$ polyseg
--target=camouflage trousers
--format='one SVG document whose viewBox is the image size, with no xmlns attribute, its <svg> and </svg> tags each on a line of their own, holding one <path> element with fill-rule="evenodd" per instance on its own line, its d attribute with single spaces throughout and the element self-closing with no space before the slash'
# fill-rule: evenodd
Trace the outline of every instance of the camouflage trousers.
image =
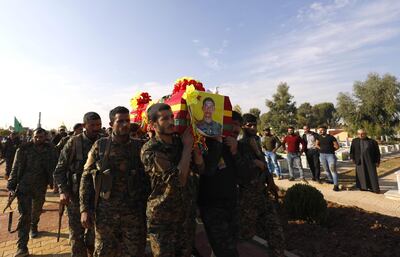
<svg viewBox="0 0 400 257">
<path fill-rule="evenodd" d="M 19 216 L 17 228 L 18 228 L 18 233 L 17 248 L 26 248 L 29 240 L 29 235 L 30 229 L 37 229 L 45 199 L 46 192 L 47 188 L 47 184 L 45 185 L 37 185 L 31 190 L 25 191 L 21 188 L 17 196 L 18 202 L 18 209 L 20 216 Z"/>
<path fill-rule="evenodd" d="M 69 224 L 69 236 L 71 247 L 71 257 L 83 257 L 92 256 L 94 249 L 94 233 L 93 229 L 86 230 L 82 226 L 80 221 L 80 217 L 79 200 L 77 199 L 72 199 L 70 203 L 68 204 L 67 209 Z"/>
<path fill-rule="evenodd" d="M 267 240 L 269 247 L 275 256 L 284 256 L 285 242 L 282 225 L 275 207 L 272 201 L 267 197 L 267 193 L 264 185 L 254 185 L 252 186 L 240 189 L 239 198 L 239 202 L 240 238 L 245 240 L 249 240 L 256 235 Z"/>
<path fill-rule="evenodd" d="M 157 224 L 156 224 L 149 222 L 148 225 L 148 235 L 153 256 L 154 257 L 186 257 L 190 256 L 192 248 L 192 244 L 187 240 L 192 240 L 187 238 L 187 233 L 185 233 L 185 228 L 184 223 Z"/>
<path fill-rule="evenodd" d="M 207 236 L 209 242 L 214 253 L 216 257 L 234 257 L 239 256 L 237 249 L 237 213 L 235 205 L 230 206 L 218 207 L 200 207 L 201 216 Z"/>
<path fill-rule="evenodd" d="M 144 256 L 146 241 L 146 227 L 145 212 L 143 208 L 119 208 L 115 207 L 113 210 L 98 208 L 96 213 L 95 228 L 95 249 L 94 256 L 101 257 L 129 257 L 131 256 L 140 257 Z"/>
</svg>

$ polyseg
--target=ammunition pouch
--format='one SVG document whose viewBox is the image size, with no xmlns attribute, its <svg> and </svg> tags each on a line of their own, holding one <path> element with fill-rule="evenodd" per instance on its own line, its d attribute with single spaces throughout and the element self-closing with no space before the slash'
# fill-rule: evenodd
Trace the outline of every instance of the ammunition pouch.
<svg viewBox="0 0 400 257">
<path fill-rule="evenodd" d="M 108 200 L 110 197 L 112 188 L 113 176 L 112 171 L 109 169 L 106 170 L 100 173 L 99 176 L 101 176 L 101 182 L 100 197 L 105 200 Z"/>
<path fill-rule="evenodd" d="M 82 174 L 80 173 L 73 173 L 71 177 L 71 188 L 72 194 L 78 196 L 79 194 L 80 182 Z"/>
</svg>

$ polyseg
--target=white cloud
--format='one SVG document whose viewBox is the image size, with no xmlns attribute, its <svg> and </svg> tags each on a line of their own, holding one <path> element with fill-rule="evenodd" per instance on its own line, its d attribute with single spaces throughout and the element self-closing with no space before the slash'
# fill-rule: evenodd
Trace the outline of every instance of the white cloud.
<svg viewBox="0 0 400 257">
<path fill-rule="evenodd" d="M 200 55 L 201 56 L 207 58 L 211 57 L 210 56 L 210 49 L 208 48 L 203 48 L 198 51 Z"/>
<path fill-rule="evenodd" d="M 341 9 L 347 7 L 347 9 L 350 5 L 355 4 L 356 0 L 335 0 L 335 1 L 328 3 L 330 4 L 326 4 L 319 2 L 315 2 L 311 4 L 308 8 L 303 8 L 298 11 L 298 15 L 297 16 L 300 20 L 309 19 L 315 21 L 319 20 L 318 21 L 331 18 L 333 16 L 338 13 Z"/>
<path fill-rule="evenodd" d="M 213 51 L 213 50 L 208 47 L 202 47 L 198 44 L 199 40 L 197 43 L 194 43 L 197 48 L 198 53 L 204 60 L 205 65 L 212 70 L 217 71 L 221 70 L 223 68 L 223 64 L 220 61 L 218 57 L 219 56 L 226 53 L 225 52 L 225 51 L 229 44 L 228 40 L 224 39 L 221 43 L 221 45 L 218 49 Z"/>
<path fill-rule="evenodd" d="M 306 9 L 301 9 L 298 14 L 308 15 L 309 21 L 301 22 L 295 29 L 274 39 L 269 39 L 267 45 L 251 60 L 247 62 L 243 71 L 253 78 L 241 83 L 227 83 L 225 90 L 230 90 L 235 102 L 243 106 L 245 110 L 253 106 L 264 108 L 265 98 L 270 99 L 280 81 L 288 82 L 291 92 L 299 102 L 308 101 L 313 103 L 324 101 L 335 101 L 338 91 L 350 91 L 354 81 L 364 79 L 368 72 L 375 71 L 379 67 L 371 67 L 367 61 L 389 51 L 383 47 L 384 43 L 399 36 L 400 32 L 400 1 L 384 1 L 365 3 L 358 3 L 354 1 L 334 1 L 330 4 L 315 3 Z"/>
</svg>

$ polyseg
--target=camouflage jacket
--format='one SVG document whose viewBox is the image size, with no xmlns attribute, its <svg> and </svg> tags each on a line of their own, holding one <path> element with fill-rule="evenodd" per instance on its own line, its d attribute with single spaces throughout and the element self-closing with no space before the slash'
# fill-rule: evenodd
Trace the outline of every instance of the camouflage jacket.
<svg viewBox="0 0 400 257">
<path fill-rule="evenodd" d="M 35 143 L 27 143 L 19 148 L 16 153 L 7 188 L 14 191 L 18 184 L 21 192 L 28 192 L 38 186 L 43 186 L 52 183 L 52 176 L 57 161 L 57 157 L 55 149 L 52 145 L 46 143 L 40 147 L 33 144 Z"/>
<path fill-rule="evenodd" d="M 60 193 L 74 194 L 75 196 L 79 196 L 78 192 L 79 188 L 80 178 L 83 172 L 84 165 L 87 159 L 90 150 L 93 144 L 100 137 L 93 141 L 87 137 L 85 132 L 75 136 L 68 137 L 69 139 L 65 144 L 61 151 L 58 161 L 57 165 L 54 172 L 54 177 L 55 181 L 59 188 Z M 66 137 L 64 137 L 57 146 L 61 144 Z"/>
<path fill-rule="evenodd" d="M 192 184 L 190 176 L 185 187 L 180 183 L 178 166 L 182 154 L 183 146 L 180 138 L 174 136 L 172 144 L 165 143 L 157 137 L 149 140 L 143 147 L 141 151 L 141 159 L 144 165 L 145 171 L 150 180 L 151 190 L 147 203 L 147 207 L 146 214 L 149 221 L 156 224 L 175 223 L 184 221 L 185 208 L 191 200 L 191 196 L 196 195 L 188 187 Z"/>
<path fill-rule="evenodd" d="M 139 141 L 130 139 L 125 143 L 119 143 L 114 140 L 114 136 L 106 138 L 102 138 L 96 141 L 89 152 L 87 160 L 85 164 L 81 180 L 79 193 L 80 197 L 80 208 L 81 212 L 92 212 L 99 209 L 111 211 L 117 211 L 135 208 L 144 206 L 143 204 L 147 196 L 148 188 L 148 181 L 145 176 L 142 163 L 140 161 L 140 152 L 141 144 Z M 109 198 L 99 198 L 98 206 L 94 207 L 95 191 L 95 186 L 94 181 L 97 176 L 104 176 L 101 185 L 101 191 L 108 184 L 110 194 Z M 102 162 L 107 144 L 110 144 L 109 155 L 107 167 L 103 167 Z M 107 176 L 104 174 L 107 169 Z"/>
</svg>

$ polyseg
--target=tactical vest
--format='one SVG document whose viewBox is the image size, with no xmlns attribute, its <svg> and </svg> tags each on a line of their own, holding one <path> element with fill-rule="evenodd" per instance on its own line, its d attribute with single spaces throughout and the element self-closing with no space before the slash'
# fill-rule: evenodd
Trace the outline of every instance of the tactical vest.
<svg viewBox="0 0 400 257">
<path fill-rule="evenodd" d="M 111 148 L 111 138 L 104 138 L 99 140 L 99 156 L 100 164 L 97 171 L 93 175 L 94 183 L 96 193 L 95 202 L 96 206 L 100 197 L 103 200 L 108 200 L 111 195 L 114 175 L 114 171 L 109 168 L 109 156 Z M 145 175 L 143 167 L 140 160 L 140 146 L 138 142 L 133 141 L 129 150 L 129 156 L 134 157 L 129 160 L 129 172 L 126 173 L 128 186 L 127 184 L 129 198 L 133 198 L 139 200 L 145 200 L 149 191 L 149 183 Z"/>
<path fill-rule="evenodd" d="M 71 138 L 72 142 L 72 149 L 68 160 L 69 162 L 68 183 L 71 189 L 72 194 L 78 196 L 79 194 L 79 190 L 81 177 L 83 172 L 83 168 L 82 163 L 84 161 L 83 152 L 83 137 L 81 133 L 80 135 Z"/>
</svg>

